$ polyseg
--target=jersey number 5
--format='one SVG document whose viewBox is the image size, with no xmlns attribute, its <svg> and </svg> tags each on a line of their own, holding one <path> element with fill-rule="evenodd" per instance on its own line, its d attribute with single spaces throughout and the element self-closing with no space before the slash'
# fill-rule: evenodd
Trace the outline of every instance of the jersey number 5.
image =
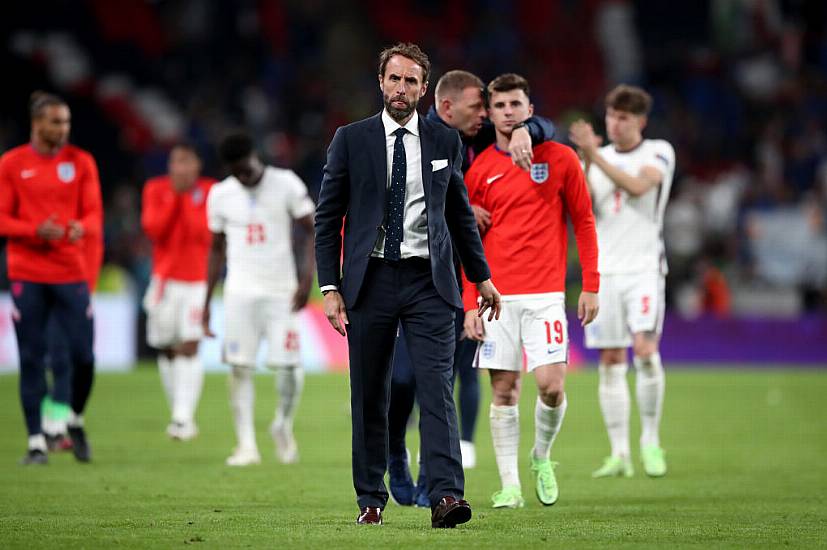
<svg viewBox="0 0 827 550">
<path fill-rule="evenodd" d="M 263 224 L 253 223 L 247 224 L 247 243 L 251 245 L 257 244 L 265 242 L 266 238 L 264 226 Z"/>
</svg>

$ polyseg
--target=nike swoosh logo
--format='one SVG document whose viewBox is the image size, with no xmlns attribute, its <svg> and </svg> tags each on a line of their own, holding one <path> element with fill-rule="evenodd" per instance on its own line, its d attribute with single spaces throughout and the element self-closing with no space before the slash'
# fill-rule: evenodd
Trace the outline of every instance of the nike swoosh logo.
<svg viewBox="0 0 827 550">
<path fill-rule="evenodd" d="M 493 183 L 495 181 L 503 176 L 504 174 L 500 173 L 502 174 L 498 174 L 489 178 L 487 178 L 486 183 L 489 184 Z"/>
<path fill-rule="evenodd" d="M 36 173 L 37 172 L 33 169 L 30 169 L 26 170 L 22 170 L 20 176 L 21 174 L 21 178 L 26 179 L 33 177 Z"/>
</svg>

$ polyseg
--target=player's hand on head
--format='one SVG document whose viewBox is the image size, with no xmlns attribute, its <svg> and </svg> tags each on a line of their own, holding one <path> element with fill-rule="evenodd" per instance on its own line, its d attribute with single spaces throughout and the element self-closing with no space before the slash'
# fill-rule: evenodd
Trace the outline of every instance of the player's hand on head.
<svg viewBox="0 0 827 550">
<path fill-rule="evenodd" d="M 36 234 L 39 238 L 49 241 L 62 239 L 66 232 L 66 228 L 63 226 L 57 223 L 57 214 L 52 214 L 37 227 Z"/>
<path fill-rule="evenodd" d="M 578 301 L 578 318 L 581 322 L 581 326 L 585 326 L 593 321 L 597 316 L 599 309 L 598 295 L 596 293 L 583 291 L 581 294 Z"/>
<path fill-rule="evenodd" d="M 485 335 L 483 321 L 475 310 L 469 310 L 465 315 L 463 326 L 464 328 L 463 337 L 467 338 L 473 341 L 482 341 Z"/>
<path fill-rule="evenodd" d="M 512 132 L 509 147 L 509 151 L 513 163 L 523 170 L 529 171 L 533 157 L 532 141 L 528 130 L 524 127 L 516 129 Z"/>
<path fill-rule="evenodd" d="M 345 327 L 349 324 L 343 299 L 340 293 L 334 290 L 325 293 L 324 298 L 324 308 L 325 314 L 333 328 L 343 336 L 347 336 Z"/>
<path fill-rule="evenodd" d="M 501 298 L 500 294 L 490 279 L 477 283 L 477 288 L 480 295 L 478 313 L 478 317 L 482 317 L 485 312 L 489 311 L 488 321 L 491 321 L 495 319 L 499 319 L 501 308 Z"/>
<path fill-rule="evenodd" d="M 491 216 L 490 212 L 485 209 L 481 207 L 476 205 L 472 205 L 472 209 L 478 229 L 481 234 L 485 233 L 489 228 L 491 224 Z"/>
<path fill-rule="evenodd" d="M 80 221 L 74 220 L 70 220 L 68 223 L 68 228 L 67 235 L 69 242 L 75 242 L 81 239 L 85 234 L 85 230 L 83 226 Z"/>
</svg>

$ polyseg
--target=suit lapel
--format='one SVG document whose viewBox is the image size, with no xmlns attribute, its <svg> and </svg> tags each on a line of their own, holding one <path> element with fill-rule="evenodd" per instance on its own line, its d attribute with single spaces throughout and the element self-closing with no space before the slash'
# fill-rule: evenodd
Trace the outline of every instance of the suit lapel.
<svg viewBox="0 0 827 550">
<path fill-rule="evenodd" d="M 432 168 L 431 161 L 433 160 L 435 147 L 433 136 L 427 124 L 425 124 L 424 118 L 419 116 L 419 124 L 421 156 L 421 165 L 423 188 L 426 204 L 429 202 L 430 196 L 432 176 Z"/>
<path fill-rule="evenodd" d="M 383 210 L 386 202 L 387 178 L 387 153 L 386 138 L 380 113 L 374 117 L 370 127 L 368 146 L 375 181 L 377 186 L 376 189 L 377 195 L 380 199 L 380 206 Z"/>
</svg>

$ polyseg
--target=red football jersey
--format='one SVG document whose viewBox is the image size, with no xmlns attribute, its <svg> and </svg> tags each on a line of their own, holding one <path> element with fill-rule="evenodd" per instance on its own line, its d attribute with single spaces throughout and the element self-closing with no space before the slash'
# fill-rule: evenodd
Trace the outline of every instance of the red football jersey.
<svg viewBox="0 0 827 550">
<path fill-rule="evenodd" d="M 72 145 L 65 145 L 53 156 L 41 155 L 30 143 L 10 150 L 0 157 L 0 235 L 8 237 L 7 250 L 8 273 L 9 279 L 46 283 L 65 283 L 87 281 L 92 276 L 87 266 L 87 243 L 102 238 L 102 224 L 103 214 L 97 165 L 89 153 Z M 66 226 L 70 220 L 77 220 L 84 226 L 84 238 L 72 244 L 66 237 L 55 241 L 46 241 L 36 236 L 37 226 L 54 215 L 56 224 Z"/>
<path fill-rule="evenodd" d="M 514 165 L 509 155 L 492 145 L 479 155 L 465 177 L 470 203 L 486 209 L 491 213 L 491 225 L 482 238 L 486 256 L 492 273 L 492 281 L 502 295 L 522 295 L 565 291 L 565 280 L 567 264 L 567 214 L 572 219 L 582 268 L 583 291 L 597 292 L 599 285 L 597 266 L 598 252 L 595 225 L 590 197 L 578 158 L 572 149 L 564 145 L 549 141 L 534 147 L 534 158 L 530 173 Z M 463 301 L 466 311 L 476 309 L 478 293 L 474 284 L 464 279 Z"/>
<path fill-rule="evenodd" d="M 206 199 L 214 180 L 210 178 L 200 178 L 192 189 L 184 193 L 178 193 L 173 188 L 169 176 L 160 176 L 147 181 L 143 191 L 142 214 L 142 226 L 145 232 L 153 243 L 153 274 L 158 277 L 193 282 L 206 280 L 207 262 L 212 236 L 207 224 Z"/>
</svg>

